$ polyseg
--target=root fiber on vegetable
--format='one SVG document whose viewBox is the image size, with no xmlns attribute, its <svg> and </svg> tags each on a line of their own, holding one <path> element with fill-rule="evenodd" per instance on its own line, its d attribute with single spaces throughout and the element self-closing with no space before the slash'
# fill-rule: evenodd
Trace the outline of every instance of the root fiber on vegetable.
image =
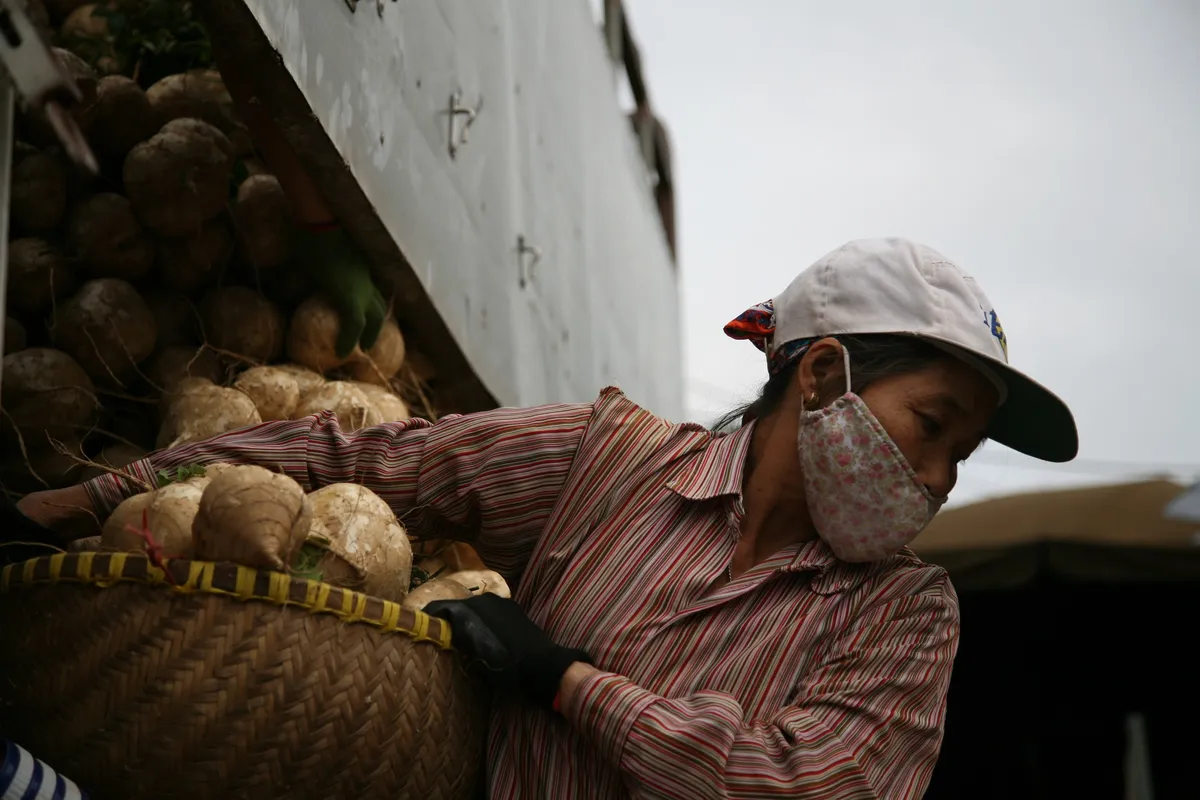
<svg viewBox="0 0 1200 800">
<path fill-rule="evenodd" d="M 156 388 L 168 396 L 175 394 L 181 382 L 188 378 L 203 378 L 215 384 L 220 383 L 224 377 L 224 366 L 218 356 L 208 348 L 184 345 L 164 348 L 148 361 L 145 370 L 147 380 Z"/>
<path fill-rule="evenodd" d="M 84 466 L 78 478 L 80 484 L 109 473 L 112 470 L 119 470 L 146 457 L 147 452 L 141 448 L 121 443 L 117 443 L 104 448 L 93 460 L 94 464 Z"/>
<path fill-rule="evenodd" d="M 359 382 L 375 384 L 386 387 L 402 366 L 405 358 L 405 343 L 399 328 L 393 320 L 387 319 L 384 324 L 376 341 L 365 353 L 360 350 L 353 354 L 347 368 L 352 378 Z"/>
</svg>

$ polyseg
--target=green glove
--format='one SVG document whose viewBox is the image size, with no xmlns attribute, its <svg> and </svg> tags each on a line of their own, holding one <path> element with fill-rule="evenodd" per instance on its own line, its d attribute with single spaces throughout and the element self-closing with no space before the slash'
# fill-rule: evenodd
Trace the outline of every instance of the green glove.
<svg viewBox="0 0 1200 800">
<path fill-rule="evenodd" d="M 340 325 L 335 351 L 339 358 L 346 358 L 358 344 L 366 351 L 375 343 L 387 314 L 387 304 L 372 279 L 370 269 L 363 254 L 340 226 L 339 225 L 301 227 L 297 243 L 297 258 L 314 282 L 324 293 L 339 315 Z"/>
</svg>

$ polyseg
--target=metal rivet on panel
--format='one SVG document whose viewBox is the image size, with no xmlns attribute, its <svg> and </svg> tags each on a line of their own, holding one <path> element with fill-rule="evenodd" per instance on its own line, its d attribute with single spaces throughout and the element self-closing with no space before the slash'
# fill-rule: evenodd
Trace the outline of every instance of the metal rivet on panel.
<svg viewBox="0 0 1200 800">
<path fill-rule="evenodd" d="M 482 96 L 475 108 L 462 105 L 462 95 L 461 91 L 456 91 L 451 95 L 448 114 L 449 122 L 448 138 L 449 142 L 449 154 L 452 159 L 456 157 L 458 150 L 468 143 L 468 131 L 475 121 L 483 106 Z M 465 118 L 460 128 L 458 122 L 460 118 Z"/>
<path fill-rule="evenodd" d="M 519 285 L 523 290 L 528 283 L 536 278 L 536 270 L 542 256 L 542 252 L 540 248 L 529 243 L 523 235 L 519 235 L 517 246 L 519 269 Z"/>
</svg>

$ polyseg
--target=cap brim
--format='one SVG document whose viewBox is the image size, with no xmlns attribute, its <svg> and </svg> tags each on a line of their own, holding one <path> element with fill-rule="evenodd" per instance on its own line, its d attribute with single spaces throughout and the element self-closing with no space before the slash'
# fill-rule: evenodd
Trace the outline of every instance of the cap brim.
<svg viewBox="0 0 1200 800">
<path fill-rule="evenodd" d="M 972 359 L 981 362 L 1007 387 L 1007 398 L 997 411 L 989 428 L 988 438 L 1024 454 L 1047 462 L 1060 463 L 1071 461 L 1078 454 L 1078 434 L 1073 416 L 1066 404 L 1052 392 L 1002 361 L 971 351 L 964 351 L 968 364 Z M 950 351 L 962 350 L 961 346 L 944 340 L 936 341 Z"/>
</svg>

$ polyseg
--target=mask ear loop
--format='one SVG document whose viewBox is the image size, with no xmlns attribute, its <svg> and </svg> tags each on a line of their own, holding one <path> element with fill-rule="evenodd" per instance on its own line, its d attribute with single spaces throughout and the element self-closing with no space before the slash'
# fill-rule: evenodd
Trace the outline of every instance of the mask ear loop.
<svg viewBox="0 0 1200 800">
<path fill-rule="evenodd" d="M 846 394 L 852 394 L 850 367 L 850 356 L 847 348 L 842 343 L 842 349 L 846 387 Z"/>
</svg>

